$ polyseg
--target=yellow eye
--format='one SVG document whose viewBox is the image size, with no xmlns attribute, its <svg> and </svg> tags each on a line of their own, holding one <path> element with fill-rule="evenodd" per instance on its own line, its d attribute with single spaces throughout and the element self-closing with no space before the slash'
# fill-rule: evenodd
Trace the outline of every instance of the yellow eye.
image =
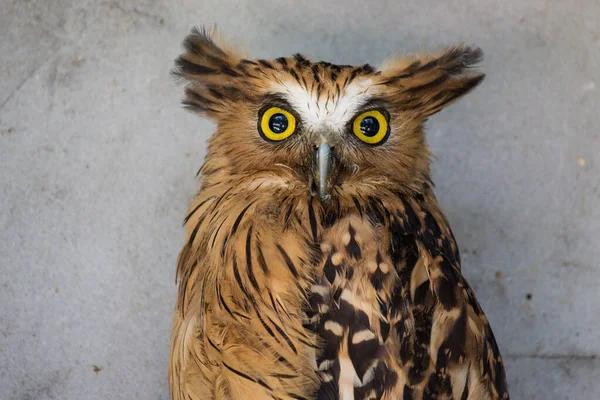
<svg viewBox="0 0 600 400">
<path fill-rule="evenodd" d="M 278 107 L 270 107 L 263 112 L 258 121 L 258 129 L 263 138 L 268 140 L 277 142 L 286 139 L 292 135 L 296 128 L 296 119 L 290 112 Z"/>
<path fill-rule="evenodd" d="M 365 143 L 372 145 L 383 143 L 387 139 L 389 131 L 389 125 L 386 116 L 381 112 L 377 110 L 372 110 L 360 114 L 354 121 L 352 125 L 354 135 Z"/>
</svg>

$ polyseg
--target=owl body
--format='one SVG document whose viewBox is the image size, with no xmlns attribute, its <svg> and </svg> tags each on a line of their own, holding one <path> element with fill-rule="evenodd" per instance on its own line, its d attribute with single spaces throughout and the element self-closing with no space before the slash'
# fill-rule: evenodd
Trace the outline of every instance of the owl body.
<svg viewBox="0 0 600 400">
<path fill-rule="evenodd" d="M 169 379 L 172 399 L 508 399 L 502 360 L 489 324 L 461 272 L 457 245 L 431 189 L 429 170 L 430 153 L 421 128 L 425 119 L 476 86 L 484 76 L 467 71 L 482 56 L 477 48 L 455 47 L 439 55 L 392 61 L 376 69 L 368 65 L 355 67 L 311 62 L 301 55 L 273 60 L 250 60 L 214 41 L 207 31 L 194 31 L 184 42 L 186 52 L 177 61 L 176 74 L 186 81 L 186 106 L 216 120 L 218 128 L 210 140 L 205 163 L 199 172 L 202 185 L 185 219 L 186 241 L 178 260 L 179 295 L 173 325 Z"/>
</svg>

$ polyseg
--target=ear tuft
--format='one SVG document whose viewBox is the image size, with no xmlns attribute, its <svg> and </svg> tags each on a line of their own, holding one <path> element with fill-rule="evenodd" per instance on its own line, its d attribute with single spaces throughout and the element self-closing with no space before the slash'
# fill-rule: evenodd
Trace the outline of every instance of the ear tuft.
<svg viewBox="0 0 600 400">
<path fill-rule="evenodd" d="M 216 39 L 217 35 L 216 28 L 195 27 L 185 39 L 183 45 L 185 52 L 175 60 L 175 68 L 171 71 L 177 80 L 185 83 L 185 98 L 182 102 L 186 108 L 214 117 L 219 113 L 227 109 L 228 104 L 234 100 L 240 94 L 240 90 L 236 88 L 237 78 L 244 77 L 244 71 L 239 69 L 239 64 L 243 57 L 243 53 L 226 44 L 222 39 Z"/>
<path fill-rule="evenodd" d="M 444 108 L 469 92 L 483 81 L 484 74 L 471 71 L 473 67 L 483 59 L 483 53 L 481 49 L 473 46 L 460 45 L 447 48 L 437 56 L 426 55 L 409 58 L 389 60 L 382 65 L 379 85 L 385 85 L 392 88 L 391 93 L 392 100 L 400 109 L 414 112 L 422 118 L 427 118 Z"/>
</svg>

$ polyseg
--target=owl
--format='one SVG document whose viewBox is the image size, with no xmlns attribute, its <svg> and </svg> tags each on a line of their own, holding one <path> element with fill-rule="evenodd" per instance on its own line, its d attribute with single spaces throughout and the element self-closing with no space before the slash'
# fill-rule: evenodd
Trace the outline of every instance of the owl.
<svg viewBox="0 0 600 400">
<path fill-rule="evenodd" d="M 185 85 L 184 107 L 216 122 L 216 130 L 209 140 L 205 161 L 198 173 L 201 185 L 184 219 L 186 239 L 178 258 L 177 273 L 179 286 L 170 347 L 169 381 L 172 400 L 439 399 L 509 399 L 503 362 L 487 318 L 461 271 L 459 251 L 451 229 L 433 193 L 430 170 L 431 153 L 423 135 L 425 120 L 475 88 L 485 77 L 471 68 L 483 58 L 481 49 L 460 44 L 434 54 L 391 59 L 378 67 L 312 62 L 301 54 L 269 60 L 250 58 L 217 38 L 212 30 L 194 29 L 184 41 L 184 53 L 177 59 L 174 74 Z"/>
</svg>

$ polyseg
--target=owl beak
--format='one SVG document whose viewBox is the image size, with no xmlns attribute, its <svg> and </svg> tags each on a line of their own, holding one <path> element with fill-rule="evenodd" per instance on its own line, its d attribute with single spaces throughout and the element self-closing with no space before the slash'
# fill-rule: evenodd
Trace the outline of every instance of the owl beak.
<svg viewBox="0 0 600 400">
<path fill-rule="evenodd" d="M 332 149 L 329 144 L 324 142 L 319 145 L 315 151 L 314 155 L 313 174 L 313 183 L 311 186 L 311 191 L 313 195 L 318 194 L 323 203 L 328 203 L 331 198 L 332 174 L 334 167 L 334 161 L 332 153 Z"/>
</svg>

